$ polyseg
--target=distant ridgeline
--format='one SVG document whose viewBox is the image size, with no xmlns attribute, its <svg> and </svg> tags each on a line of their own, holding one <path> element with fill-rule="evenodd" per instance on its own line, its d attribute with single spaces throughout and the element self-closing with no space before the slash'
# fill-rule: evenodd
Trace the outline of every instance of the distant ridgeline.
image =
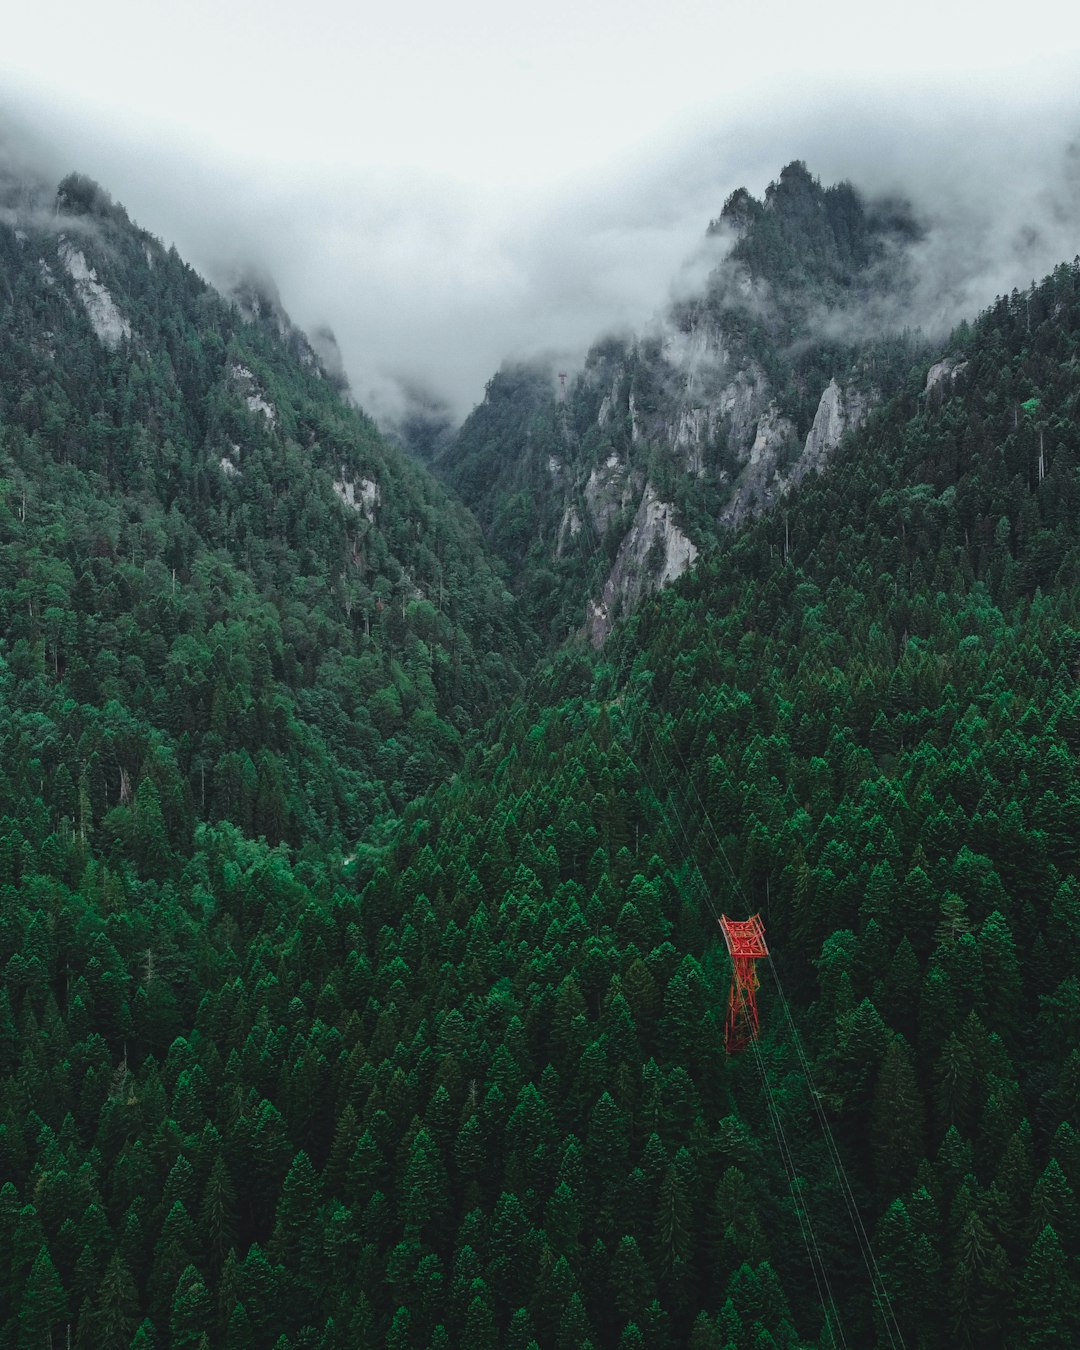
<svg viewBox="0 0 1080 1350">
<path fill-rule="evenodd" d="M 268 305 L 249 322 L 83 179 L 69 179 L 41 210 L 22 192 L 0 221 L 0 1348 L 277 1350 L 806 1350 L 813 1347 L 1027 1350 L 1080 1344 L 1080 989 L 1075 954 L 1080 944 L 1080 262 L 997 304 L 930 360 L 876 374 L 877 406 L 775 510 L 719 533 L 691 575 L 637 609 L 597 654 L 582 643 L 543 666 L 469 516 L 342 401 L 304 339 Z M 559 440 L 561 465 L 648 465 L 651 516 L 666 502 L 660 448 L 633 430 L 645 413 L 639 348 L 608 349 L 603 381 L 580 380 L 562 406 L 522 374 L 499 375 L 472 429 L 520 396 Z M 711 909 L 741 918 L 760 910 L 792 1020 L 764 963 L 753 1052 L 724 1055 L 728 960 Z M 800 255 L 781 230 L 773 264 L 828 291 L 849 253 Z M 795 383 L 774 412 L 801 431 L 815 397 Z M 821 191 L 794 168 L 772 195 L 812 201 Z M 825 221 L 859 217 L 845 190 L 831 190 Z M 861 1262 L 852 1212 L 872 1244 L 873 1268 Z M 569 580 L 549 561 L 562 605 L 571 612 Z M 596 432 L 573 429 L 592 397 Z"/>
<path fill-rule="evenodd" d="M 908 209 L 895 202 L 867 205 L 848 183 L 824 189 L 799 161 L 786 167 L 760 203 L 743 189 L 733 194 L 707 232 L 718 259 L 701 296 L 676 304 L 652 330 L 634 338 L 605 340 L 591 349 L 583 372 L 563 392 L 547 369 L 505 367 L 490 380 L 485 397 L 435 467 L 475 512 L 494 548 L 507 560 L 526 609 L 551 641 L 583 628 L 597 644 L 646 595 L 680 575 L 725 529 L 772 504 L 828 455 L 900 379 L 921 349 L 913 335 L 894 331 L 912 283 L 905 248 L 919 233 Z"/>
</svg>

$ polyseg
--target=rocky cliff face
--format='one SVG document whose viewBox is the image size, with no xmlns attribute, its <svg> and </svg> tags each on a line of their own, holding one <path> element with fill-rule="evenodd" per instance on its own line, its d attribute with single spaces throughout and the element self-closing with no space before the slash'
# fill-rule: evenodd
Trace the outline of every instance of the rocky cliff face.
<svg viewBox="0 0 1080 1350">
<path fill-rule="evenodd" d="M 799 163 L 787 167 L 760 203 L 743 191 L 734 194 L 708 232 L 717 250 L 717 263 L 701 295 L 673 306 L 646 334 L 598 343 L 561 398 L 552 371 L 502 372 L 441 462 L 442 473 L 458 488 L 499 544 L 500 530 L 518 551 L 503 551 L 514 569 L 543 560 L 558 570 L 586 556 L 587 594 L 579 596 L 578 622 L 593 642 L 602 642 L 617 615 L 684 572 L 716 533 L 768 508 L 807 472 L 822 469 L 847 432 L 859 426 L 910 358 L 910 341 L 863 329 L 868 298 L 905 286 L 902 243 L 916 228 L 896 204 L 877 214 L 846 185 L 825 189 Z M 609 558 L 598 577 L 595 563 Z"/>
<path fill-rule="evenodd" d="M 601 645 L 618 615 L 630 611 L 643 595 L 675 580 L 691 566 L 698 556 L 698 550 L 676 522 L 676 509 L 669 503 L 660 500 L 651 484 L 647 483 L 632 524 L 621 542 L 616 559 L 599 598 L 587 601 L 586 632 L 594 645 Z"/>
<path fill-rule="evenodd" d="M 763 370 L 753 361 L 740 368 L 723 351 L 719 333 L 703 340 L 698 350 L 721 356 L 705 376 L 698 362 L 680 369 L 668 360 L 668 398 L 651 413 L 644 413 L 631 388 L 625 403 L 632 445 L 649 444 L 668 454 L 677 472 L 694 481 L 711 472 L 726 498 L 716 518 L 719 525 L 732 527 L 769 507 L 810 471 L 822 469 L 846 433 L 860 426 L 877 399 L 876 391 L 830 379 L 822 392 L 811 425 L 802 438 L 794 418 L 780 410 Z M 640 478 L 613 451 L 603 465 L 592 468 L 585 486 L 585 500 L 596 529 L 602 535 L 636 497 L 639 506 L 599 596 L 588 600 L 586 630 L 592 642 L 601 643 L 618 613 L 624 613 L 644 595 L 677 579 L 697 559 L 698 549 L 674 522 L 679 512 L 672 503 L 661 501 L 651 483 Z M 662 523 L 670 542 L 675 534 L 686 544 L 673 546 L 662 569 L 643 566 Z M 616 401 L 605 395 L 600 426 L 611 417 Z M 717 464 L 717 447 L 723 447 L 722 463 Z"/>
<path fill-rule="evenodd" d="M 61 235 L 57 251 L 58 257 L 74 283 L 76 293 L 99 340 L 111 351 L 117 350 L 132 334 L 131 324 L 120 312 L 108 289 L 98 278 L 96 270 L 88 264 L 83 251 L 65 237 Z"/>
<path fill-rule="evenodd" d="M 832 377 L 822 394 L 811 426 L 799 450 L 795 425 L 791 420 L 780 415 L 773 403 L 759 419 L 747 462 L 736 478 L 730 500 L 720 516 L 721 523 L 731 526 L 770 507 L 809 472 L 823 468 L 831 452 L 837 448 L 846 433 L 860 427 L 876 400 L 876 392 L 843 387 Z"/>
</svg>

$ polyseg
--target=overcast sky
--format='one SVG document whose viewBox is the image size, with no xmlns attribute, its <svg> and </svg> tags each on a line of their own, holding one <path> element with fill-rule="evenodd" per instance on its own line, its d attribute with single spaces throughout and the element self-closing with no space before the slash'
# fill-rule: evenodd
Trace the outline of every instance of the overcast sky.
<svg viewBox="0 0 1080 1350">
<path fill-rule="evenodd" d="M 270 269 L 295 320 L 335 328 L 355 390 L 374 412 L 392 412 L 400 379 L 426 385 L 465 413 L 503 357 L 547 348 L 569 361 L 606 327 L 641 323 L 663 305 L 673 280 L 730 191 L 743 182 L 758 194 L 788 160 L 801 157 L 827 182 L 846 175 L 868 191 L 905 190 L 943 227 L 933 262 L 964 282 L 954 294 L 975 305 L 1079 249 L 1080 166 L 1067 148 L 1080 134 L 1080 28 L 1071 5 L 1032 0 L 1016 5 L 921 0 L 888 7 L 847 0 L 824 7 L 752 0 L 576 0 L 518 7 L 504 0 L 379 4 L 324 0 L 285 4 L 272 0 L 37 0 L 6 11 L 0 61 L 0 119 L 58 175 L 74 167 L 97 178 L 137 219 L 214 278 L 249 260 Z M 976 246 L 941 242 L 962 221 Z"/>
</svg>

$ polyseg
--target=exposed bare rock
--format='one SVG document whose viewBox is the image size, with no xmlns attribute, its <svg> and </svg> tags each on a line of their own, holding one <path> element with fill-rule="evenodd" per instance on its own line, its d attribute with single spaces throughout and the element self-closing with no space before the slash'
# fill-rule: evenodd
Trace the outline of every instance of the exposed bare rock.
<svg viewBox="0 0 1080 1350">
<path fill-rule="evenodd" d="M 789 418 L 779 413 L 775 405 L 771 406 L 759 417 L 746 466 L 739 475 L 730 502 L 720 518 L 723 524 L 733 526 L 767 508 L 788 485 L 780 467 L 794 458 L 793 450 L 797 442 L 795 425 Z"/>
<path fill-rule="evenodd" d="M 599 600 L 590 600 L 587 612 L 586 627 L 590 639 L 597 647 L 604 641 L 618 612 L 634 607 L 643 594 L 650 593 L 674 581 L 690 567 L 698 556 L 697 548 L 675 522 L 675 507 L 660 500 L 651 484 L 646 485 L 634 522 L 621 544 L 613 567 Z"/>
<path fill-rule="evenodd" d="M 664 350 L 681 388 L 674 409 L 669 405 L 662 424 L 650 432 L 653 439 L 670 445 L 682 460 L 687 473 L 697 477 L 704 472 L 707 452 L 723 439 L 738 460 L 745 460 L 750 452 L 759 420 L 769 405 L 770 391 L 764 371 L 753 360 L 733 371 L 720 333 L 704 328 L 693 334 L 665 339 Z"/>
<path fill-rule="evenodd" d="M 277 422 L 277 411 L 257 382 L 253 372 L 247 367 L 241 364 L 234 364 L 231 368 L 231 376 L 250 411 L 261 414 L 272 427 Z"/>
<path fill-rule="evenodd" d="M 759 418 L 753 443 L 750 450 L 749 463 L 751 467 L 774 464 L 778 448 L 790 442 L 795 433 L 795 427 L 789 418 L 780 414 L 774 404 Z"/>
<path fill-rule="evenodd" d="M 673 448 L 684 456 L 687 472 L 693 476 L 700 476 L 704 467 L 704 445 L 712 436 L 713 416 L 709 408 L 686 408 L 681 411 L 676 422 L 672 439 Z"/>
<path fill-rule="evenodd" d="M 637 445 L 643 438 L 645 434 L 633 391 L 629 395 L 628 404 L 631 432 L 631 443 Z"/>
<path fill-rule="evenodd" d="M 346 400 L 351 399 L 351 392 L 342 354 L 334 332 L 328 325 L 320 325 L 313 328 L 308 336 L 312 347 L 326 377 Z"/>
<path fill-rule="evenodd" d="M 620 374 L 616 372 L 610 392 L 605 395 L 600 406 L 597 417 L 597 421 L 600 428 L 605 426 L 618 399 Z"/>
<path fill-rule="evenodd" d="M 772 405 L 759 419 L 747 466 L 737 477 L 733 495 L 721 518 L 723 524 L 734 526 L 768 508 L 809 472 L 821 468 L 847 432 L 855 429 L 864 422 L 875 401 L 873 396 L 861 391 L 843 388 L 832 378 L 822 394 L 814 420 L 800 452 L 796 454 L 796 427 Z"/>
<path fill-rule="evenodd" d="M 738 371 L 734 377 L 722 390 L 718 400 L 721 413 L 727 426 L 729 442 L 737 454 L 758 429 L 758 421 L 769 396 L 767 380 L 763 370 L 755 363 L 751 362 L 745 368 Z"/>
<path fill-rule="evenodd" d="M 792 472 L 792 480 L 797 481 L 810 471 L 821 467 L 830 453 L 837 447 L 845 434 L 861 425 L 867 416 L 871 406 L 871 400 L 863 393 L 852 390 L 842 390 L 834 377 L 823 393 L 811 428 L 807 435 L 802 455 Z"/>
<path fill-rule="evenodd" d="M 679 328 L 668 327 L 661 338 L 661 349 L 664 360 L 680 374 L 685 395 L 689 399 L 702 396 L 712 381 L 710 377 L 727 365 L 727 353 L 722 336 L 712 325 L 703 323 L 687 331 Z"/>
<path fill-rule="evenodd" d="M 928 370 L 924 392 L 924 396 L 931 396 L 937 390 L 939 398 L 945 395 L 945 387 L 952 382 L 967 366 L 967 361 L 958 361 L 953 358 L 946 358 L 933 364 Z"/>
<path fill-rule="evenodd" d="M 104 346 L 110 350 L 116 350 L 123 341 L 130 339 L 132 331 L 130 323 L 120 312 L 107 288 L 98 278 L 96 270 L 89 265 L 83 252 L 69 240 L 62 238 L 58 248 L 58 257 L 74 282 L 76 294 L 86 312 L 94 331 Z"/>
<path fill-rule="evenodd" d="M 615 452 L 611 452 L 603 465 L 593 468 L 584 488 L 585 504 L 597 534 L 602 535 L 620 512 L 632 504 L 634 494 L 635 476 Z"/>
<path fill-rule="evenodd" d="M 227 446 L 225 452 L 218 457 L 217 462 L 221 471 L 227 478 L 234 479 L 242 477 L 242 447 L 235 441 L 230 441 Z"/>
<path fill-rule="evenodd" d="M 355 480 L 347 478 L 343 466 L 341 479 L 334 481 L 333 486 L 335 492 L 343 503 L 364 516 L 368 521 L 373 522 L 375 507 L 379 504 L 381 496 L 379 486 L 375 480 L 365 477 Z"/>
<path fill-rule="evenodd" d="M 556 557 L 562 557 L 569 542 L 573 540 L 580 532 L 583 524 L 576 505 L 568 504 L 565 509 L 558 529 L 556 547 Z"/>
<path fill-rule="evenodd" d="M 292 330 L 292 323 L 283 306 L 278 288 L 272 276 L 262 268 L 252 264 L 244 266 L 226 287 L 226 292 L 246 322 L 266 322 L 276 330 L 281 337 L 287 338 Z"/>
</svg>

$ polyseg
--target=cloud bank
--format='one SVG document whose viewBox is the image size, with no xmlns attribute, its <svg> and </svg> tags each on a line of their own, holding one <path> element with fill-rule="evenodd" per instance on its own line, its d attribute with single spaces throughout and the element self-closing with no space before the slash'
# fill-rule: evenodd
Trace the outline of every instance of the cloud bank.
<svg viewBox="0 0 1080 1350">
<path fill-rule="evenodd" d="M 1080 251 L 1080 104 L 1073 81 L 1043 73 L 1034 96 L 1025 81 L 972 81 L 943 98 L 940 85 L 916 87 L 907 82 L 834 96 L 788 84 L 749 105 L 728 106 L 707 126 L 698 121 L 555 183 L 505 187 L 494 167 L 488 181 L 470 182 L 426 168 L 291 167 L 279 175 L 225 156 L 209 157 L 180 138 L 146 143 L 130 132 L 84 124 L 25 105 L 2 113 L 3 147 L 58 177 L 71 168 L 92 174 L 145 227 L 172 243 L 210 279 L 222 281 L 251 264 L 274 276 L 286 308 L 300 326 L 333 328 L 357 399 L 384 423 L 400 419 L 418 397 L 460 419 L 482 396 L 485 382 L 503 361 L 545 353 L 571 369 L 594 340 L 608 332 L 641 328 L 666 306 L 675 290 L 693 288 L 713 259 L 701 250 L 705 228 L 734 188 L 745 185 L 758 196 L 786 162 L 799 157 L 826 183 L 848 178 L 867 196 L 906 196 L 927 229 L 911 256 L 916 292 L 907 312 L 869 315 L 867 322 L 918 324 L 937 333 Z"/>
</svg>

